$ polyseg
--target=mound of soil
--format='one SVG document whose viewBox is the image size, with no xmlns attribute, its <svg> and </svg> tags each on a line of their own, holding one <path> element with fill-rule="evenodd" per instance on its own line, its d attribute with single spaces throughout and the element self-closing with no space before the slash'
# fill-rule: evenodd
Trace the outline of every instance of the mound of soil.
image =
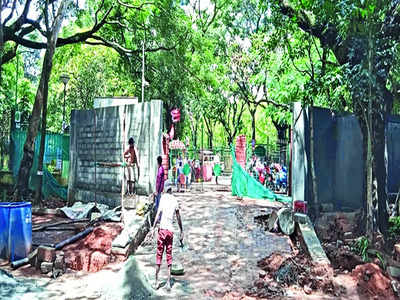
<svg viewBox="0 0 400 300">
<path fill-rule="evenodd" d="M 384 299 L 386 300 L 397 299 L 394 294 L 391 284 L 391 280 L 383 274 L 381 268 L 377 265 L 373 263 L 367 263 L 369 264 L 360 265 L 355 268 L 352 273 L 352 277 L 357 281 L 357 285 L 359 293 L 366 296 L 370 299 Z"/>
<path fill-rule="evenodd" d="M 123 228 L 121 223 L 107 223 L 95 228 L 89 235 L 73 244 L 67 246 L 63 249 L 65 256 L 67 267 L 76 270 L 82 270 L 92 272 L 96 272 L 111 262 L 111 244 L 115 237 L 121 232 Z"/>
<path fill-rule="evenodd" d="M 364 264 L 364 262 L 360 256 L 351 251 L 348 246 L 340 246 L 338 247 L 336 243 L 328 243 L 322 245 L 334 269 L 345 270 L 352 271 L 355 267 L 359 265 Z"/>
<path fill-rule="evenodd" d="M 293 256 L 288 255 L 284 256 L 278 253 L 273 254 L 259 261 L 258 265 L 266 274 L 265 278 L 257 280 L 252 287 L 248 291 L 246 295 L 266 298 L 283 296 L 285 288 L 294 285 L 301 287 L 305 293 L 309 294 L 313 291 L 320 291 L 327 294 L 338 296 L 343 292 L 341 288 L 334 286 L 333 280 L 333 270 L 330 265 L 313 263 L 304 253 Z"/>
<path fill-rule="evenodd" d="M 261 268 L 263 270 L 270 274 L 275 274 L 286 260 L 291 255 L 283 255 L 280 253 L 274 252 L 269 256 L 259 261 L 258 260 L 257 266 Z"/>
</svg>

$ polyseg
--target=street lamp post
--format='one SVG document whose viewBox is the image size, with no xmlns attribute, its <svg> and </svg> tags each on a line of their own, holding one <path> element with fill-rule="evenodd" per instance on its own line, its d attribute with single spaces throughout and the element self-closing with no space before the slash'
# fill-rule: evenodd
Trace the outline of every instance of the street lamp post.
<svg viewBox="0 0 400 300">
<path fill-rule="evenodd" d="M 63 82 L 64 86 L 64 93 L 63 110 L 63 115 L 62 128 L 63 133 L 66 127 L 65 118 L 65 106 L 66 90 L 66 86 L 70 78 L 67 74 L 62 74 L 60 77 L 60 81 Z"/>
<path fill-rule="evenodd" d="M 141 101 L 143 104 L 144 100 L 144 95 L 145 79 L 144 75 L 145 69 L 145 34 L 144 37 L 142 47 L 142 90 Z"/>
</svg>

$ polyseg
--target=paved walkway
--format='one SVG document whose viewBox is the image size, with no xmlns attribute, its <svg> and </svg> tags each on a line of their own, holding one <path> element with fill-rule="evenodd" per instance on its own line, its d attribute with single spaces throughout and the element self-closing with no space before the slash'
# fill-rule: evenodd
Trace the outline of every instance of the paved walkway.
<svg viewBox="0 0 400 300">
<path fill-rule="evenodd" d="M 175 193 L 180 204 L 185 236 L 185 251 L 180 251 L 178 238 L 174 239 L 173 257 L 175 261 L 180 261 L 184 266 L 186 273 L 182 276 L 173 276 L 173 287 L 169 293 L 164 286 L 155 292 L 149 285 L 154 282 L 155 246 L 155 240 L 141 246 L 133 256 L 126 263 L 111 264 L 107 268 L 96 273 L 89 274 L 82 272 L 67 273 L 57 280 L 39 280 L 36 285 L 41 292 L 29 294 L 30 299 L 147 299 L 151 298 L 176 299 L 217 299 L 229 292 L 236 292 L 243 293 L 254 282 L 258 275 L 257 261 L 275 251 L 284 252 L 291 252 L 288 237 L 265 232 L 261 226 L 254 221 L 255 216 L 265 214 L 270 210 L 281 206 L 281 204 L 262 200 L 255 201 L 249 200 L 238 201 L 227 192 L 210 191 L 207 187 L 208 192 L 203 193 L 195 192 Z M 161 281 L 165 284 L 166 276 L 166 265 L 164 256 L 160 277 Z M 176 238 L 179 231 L 176 223 Z"/>
<path fill-rule="evenodd" d="M 245 289 L 253 283 L 258 277 L 257 261 L 275 251 L 290 252 L 291 248 L 287 237 L 265 232 L 261 226 L 254 222 L 254 216 L 266 214 L 271 208 L 250 202 L 240 202 L 225 192 L 206 192 L 199 194 L 191 193 L 177 194 L 180 204 L 185 236 L 185 251 L 180 251 L 178 238 L 174 239 L 174 246 L 173 255 L 175 260 L 181 262 L 185 269 L 185 276 L 174 276 L 174 284 L 171 292 L 167 292 L 164 286 L 156 293 L 159 295 L 179 299 L 211 299 L 222 296 L 226 293 L 232 291 L 244 293 Z M 135 255 L 138 264 L 150 281 L 154 281 L 155 240 L 153 244 L 143 245 L 138 250 Z M 163 260 L 161 279 L 166 279 L 166 267 L 165 260 Z M 257 203 L 273 206 L 274 203 L 264 200 Z M 175 232 L 177 237 L 179 232 L 177 223 Z M 277 202 L 274 206 L 280 206 Z"/>
</svg>

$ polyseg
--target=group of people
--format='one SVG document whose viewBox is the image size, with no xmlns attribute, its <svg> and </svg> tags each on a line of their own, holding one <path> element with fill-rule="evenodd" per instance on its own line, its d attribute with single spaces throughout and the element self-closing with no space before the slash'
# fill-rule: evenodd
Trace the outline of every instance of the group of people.
<svg viewBox="0 0 400 300">
<path fill-rule="evenodd" d="M 183 158 L 179 155 L 176 160 L 174 171 L 175 184 L 178 188 L 178 192 L 184 187 L 188 188 L 191 184 L 191 183 L 199 181 L 202 177 L 200 160 L 196 159 L 189 159 Z"/>
<path fill-rule="evenodd" d="M 188 188 L 190 185 L 194 180 L 193 175 L 194 177 L 194 162 L 191 160 L 187 160 L 186 158 L 182 159 L 181 156 L 178 156 L 174 170 L 175 178 L 175 184 L 177 187 L 179 193 L 183 187 Z"/>
<path fill-rule="evenodd" d="M 183 241 L 183 228 L 177 199 L 172 195 L 172 185 L 169 181 L 165 182 L 164 173 L 164 169 L 162 165 L 162 157 L 158 155 L 157 160 L 158 168 L 156 182 L 156 190 L 153 194 L 155 202 L 154 205 L 156 212 L 156 216 L 152 228 L 152 233 L 153 237 L 157 233 L 156 267 L 154 288 L 158 289 L 159 285 L 158 280 L 159 272 L 161 267 L 161 263 L 164 251 L 166 252 L 166 258 L 168 270 L 167 290 L 171 289 L 172 250 L 174 233 L 173 222 L 174 216 L 176 216 L 180 231 L 179 238 L 182 245 Z M 128 142 L 128 148 L 124 153 L 124 157 L 125 161 L 123 165 L 125 167 L 126 171 L 125 175 L 127 179 L 127 190 L 129 194 L 135 192 L 136 187 L 136 183 L 139 177 L 140 172 L 139 157 L 135 142 L 133 138 L 130 138 Z"/>
<path fill-rule="evenodd" d="M 254 155 L 248 166 L 248 170 L 251 175 L 255 178 L 262 184 L 274 191 L 286 191 L 287 187 L 288 172 L 286 167 L 278 163 L 273 163 L 269 164 L 266 162 L 262 162 L 260 158 L 258 158 Z"/>
</svg>

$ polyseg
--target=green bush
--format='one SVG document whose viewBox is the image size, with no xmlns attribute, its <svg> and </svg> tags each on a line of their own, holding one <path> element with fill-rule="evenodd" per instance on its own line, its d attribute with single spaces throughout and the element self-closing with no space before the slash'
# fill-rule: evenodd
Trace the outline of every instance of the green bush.
<svg viewBox="0 0 400 300">
<path fill-rule="evenodd" d="M 367 251 L 370 245 L 369 240 L 364 236 L 363 236 L 358 239 L 357 239 L 352 247 L 353 252 L 361 256 L 362 260 L 365 262 L 369 261 L 368 253 Z"/>
<path fill-rule="evenodd" d="M 398 217 L 391 217 L 389 220 L 389 232 L 390 238 L 394 239 L 396 240 L 400 238 L 400 216 Z"/>
</svg>

